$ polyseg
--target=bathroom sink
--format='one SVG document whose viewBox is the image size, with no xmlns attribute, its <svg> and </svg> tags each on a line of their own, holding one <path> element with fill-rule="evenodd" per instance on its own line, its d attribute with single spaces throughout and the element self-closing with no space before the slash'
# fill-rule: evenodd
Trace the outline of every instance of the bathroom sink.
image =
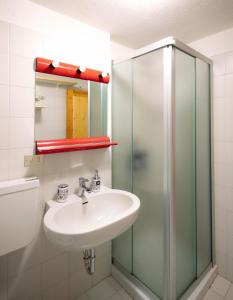
<svg viewBox="0 0 233 300">
<path fill-rule="evenodd" d="M 75 194 L 69 195 L 65 203 L 59 203 L 53 200 L 47 201 L 48 209 L 44 217 L 44 227 L 47 238 L 57 245 L 69 251 L 74 251 L 80 249 L 85 249 L 92 248 L 100 244 L 116 237 L 128 229 L 133 224 L 137 217 L 140 205 L 140 200 L 133 194 L 125 191 L 106 188 L 107 187 L 102 187 L 100 191 L 95 193 L 85 194 L 85 200 L 79 197 Z M 87 204 L 82 203 L 87 201 Z"/>
</svg>

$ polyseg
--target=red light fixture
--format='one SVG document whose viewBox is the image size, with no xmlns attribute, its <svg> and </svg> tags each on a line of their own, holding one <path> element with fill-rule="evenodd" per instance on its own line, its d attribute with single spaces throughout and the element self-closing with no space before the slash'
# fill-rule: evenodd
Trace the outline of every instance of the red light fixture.
<svg viewBox="0 0 233 300">
<path fill-rule="evenodd" d="M 61 76 L 76 78 L 98 82 L 108 84 L 110 80 L 110 75 L 106 72 L 99 71 L 93 69 L 85 68 L 82 66 L 78 66 L 54 61 L 56 60 L 51 60 L 43 58 L 38 57 L 37 59 L 36 57 L 36 72 L 37 72 L 56 75 Z"/>
</svg>

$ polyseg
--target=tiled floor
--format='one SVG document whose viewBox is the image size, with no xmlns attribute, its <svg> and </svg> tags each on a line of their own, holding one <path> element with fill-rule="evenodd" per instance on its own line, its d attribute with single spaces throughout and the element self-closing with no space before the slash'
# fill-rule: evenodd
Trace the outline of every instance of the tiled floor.
<svg viewBox="0 0 233 300">
<path fill-rule="evenodd" d="M 217 276 L 214 282 L 207 293 L 203 300 L 233 300 L 233 284 L 222 277 L 221 276 Z"/>
<path fill-rule="evenodd" d="M 117 281 L 114 280 L 112 276 L 110 276 L 105 279 L 95 286 L 89 290 L 79 298 L 76 300 L 133 300 L 133 298 L 129 296 L 123 288 L 119 285 Z"/>
<path fill-rule="evenodd" d="M 105 279 L 95 286 L 89 290 L 79 298 L 76 300 L 133 300 L 133 298 L 129 296 L 123 288 L 119 285 L 117 281 L 114 280 L 112 276 Z M 217 276 L 214 282 L 207 293 L 203 300 L 233 300 L 233 284 L 222 277 L 221 276 Z"/>
</svg>

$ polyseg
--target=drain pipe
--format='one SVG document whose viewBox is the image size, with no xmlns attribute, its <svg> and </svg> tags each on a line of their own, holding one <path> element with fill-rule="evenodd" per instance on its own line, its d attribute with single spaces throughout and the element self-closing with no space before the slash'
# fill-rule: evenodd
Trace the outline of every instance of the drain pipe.
<svg viewBox="0 0 233 300">
<path fill-rule="evenodd" d="M 95 249 L 93 248 L 89 249 L 87 249 L 83 250 L 83 256 L 84 264 L 85 268 L 89 275 L 90 275 L 94 274 L 95 270 Z"/>
</svg>

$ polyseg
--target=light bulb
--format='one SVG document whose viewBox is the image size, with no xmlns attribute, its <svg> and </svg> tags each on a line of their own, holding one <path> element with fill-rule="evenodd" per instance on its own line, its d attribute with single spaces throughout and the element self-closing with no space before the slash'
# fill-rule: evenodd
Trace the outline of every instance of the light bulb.
<svg viewBox="0 0 233 300">
<path fill-rule="evenodd" d="M 60 63 L 58 61 L 54 60 L 55 61 L 52 61 L 51 65 L 54 69 L 55 68 L 59 67 Z"/>
<path fill-rule="evenodd" d="M 78 72 L 82 73 L 86 71 L 86 68 L 84 66 L 80 66 L 78 69 Z"/>
<path fill-rule="evenodd" d="M 103 78 L 107 77 L 108 75 L 108 73 L 106 72 L 101 72 L 99 76 Z"/>
</svg>

